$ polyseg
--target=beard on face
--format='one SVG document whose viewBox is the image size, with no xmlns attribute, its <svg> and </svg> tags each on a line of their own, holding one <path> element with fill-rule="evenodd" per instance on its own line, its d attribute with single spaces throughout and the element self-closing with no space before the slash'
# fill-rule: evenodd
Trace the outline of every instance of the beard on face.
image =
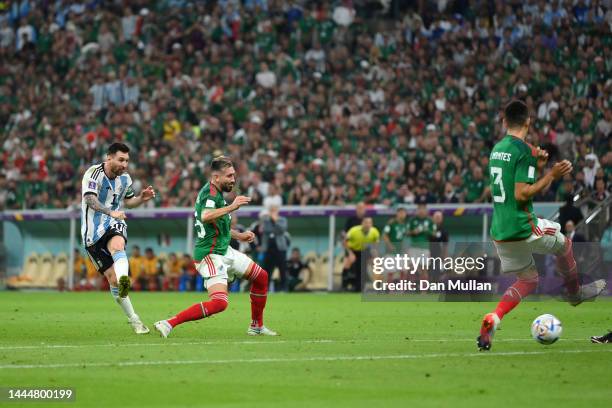
<svg viewBox="0 0 612 408">
<path fill-rule="evenodd" d="M 115 167 L 111 166 L 111 170 L 112 172 L 115 176 L 119 176 L 123 174 L 124 172 L 124 171 L 121 166 L 117 166 Z"/>
<path fill-rule="evenodd" d="M 229 183 L 224 183 L 221 187 L 222 191 L 227 193 L 232 191 L 234 187 L 234 183 L 228 182 Z"/>
</svg>

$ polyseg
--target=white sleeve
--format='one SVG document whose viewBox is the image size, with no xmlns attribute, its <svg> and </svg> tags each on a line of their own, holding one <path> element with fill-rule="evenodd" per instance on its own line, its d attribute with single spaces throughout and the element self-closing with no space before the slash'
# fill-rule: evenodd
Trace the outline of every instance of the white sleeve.
<svg viewBox="0 0 612 408">
<path fill-rule="evenodd" d="M 101 186 L 101 181 L 103 172 L 99 170 L 100 168 L 98 165 L 87 170 L 84 175 L 82 181 L 82 196 L 85 196 L 87 194 L 94 194 L 98 197 Z"/>
</svg>

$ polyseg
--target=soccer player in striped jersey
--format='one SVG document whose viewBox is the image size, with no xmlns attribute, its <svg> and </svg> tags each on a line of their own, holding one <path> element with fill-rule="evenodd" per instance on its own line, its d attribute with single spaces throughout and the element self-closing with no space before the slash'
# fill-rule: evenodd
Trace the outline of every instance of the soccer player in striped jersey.
<svg viewBox="0 0 612 408">
<path fill-rule="evenodd" d="M 126 173 L 129 159 L 129 148 L 123 143 L 114 143 L 109 146 L 105 162 L 90 167 L 85 173 L 82 180 L 82 206 L 81 231 L 83 243 L 92 261 L 99 273 L 103 274 L 109 282 L 111 294 L 115 300 L 122 308 L 136 334 L 144 334 L 149 333 L 149 329 L 142 323 L 139 317 L 135 312 L 128 295 L 130 284 L 128 259 L 125 250 L 127 239 L 127 225 L 125 221 L 126 216 L 121 207 L 134 208 L 155 197 L 154 189 L 150 185 L 137 196 L 133 190 L 131 177 Z"/>
<path fill-rule="evenodd" d="M 166 320 L 157 321 L 153 326 L 165 339 L 177 325 L 190 321 L 202 319 L 224 311 L 228 305 L 228 280 L 233 281 L 235 277 L 247 279 L 251 282 L 250 298 L 251 302 L 251 324 L 247 331 L 248 335 L 267 335 L 274 336 L 278 334 L 263 325 L 263 314 L 266 303 L 268 286 L 268 273 L 244 254 L 234 249 L 229 245 L 231 239 L 247 242 L 252 242 L 256 236 L 250 231 L 241 232 L 231 229 L 231 213 L 250 202 L 250 198 L 238 195 L 229 206 L 223 198 L 223 193 L 232 191 L 236 182 L 234 166 L 228 158 L 221 156 L 213 159 L 211 166 L 212 178 L 199 192 L 195 206 L 195 233 L 197 237 L 193 257 L 198 271 L 203 277 L 209 296 L 209 301 L 197 303 Z"/>
<path fill-rule="evenodd" d="M 490 349 L 493 335 L 502 318 L 519 304 L 521 300 L 535 290 L 538 284 L 538 274 L 532 254 L 556 254 L 558 270 L 563 278 L 569 302 L 575 306 L 586 300 L 598 296 L 605 288 L 606 284 L 604 280 L 597 280 L 585 285 L 580 285 L 571 241 L 562 234 L 558 223 L 535 217 L 532 204 L 533 197 L 548 187 L 554 181 L 559 180 L 572 171 L 572 164 L 566 160 L 555 163 L 544 176 L 536 180 L 536 172 L 543 169 L 548 159 L 548 153 L 527 143 L 525 139 L 529 130 L 530 120 L 526 103 L 516 100 L 509 103 L 504 110 L 503 127 L 508 130 L 506 136 L 495 145 L 490 156 L 489 167 L 494 210 L 490 232 L 500 259 L 502 272 L 517 274 L 517 281 L 507 289 L 494 311 L 485 315 L 477 342 L 478 347 L 481 351 Z"/>
</svg>

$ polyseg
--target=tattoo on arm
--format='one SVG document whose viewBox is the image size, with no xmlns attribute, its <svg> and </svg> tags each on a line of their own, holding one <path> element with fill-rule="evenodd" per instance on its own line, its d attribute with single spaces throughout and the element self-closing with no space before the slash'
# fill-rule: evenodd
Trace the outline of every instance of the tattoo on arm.
<svg viewBox="0 0 612 408">
<path fill-rule="evenodd" d="M 86 195 L 85 196 L 85 201 L 86 203 L 93 211 L 100 212 L 106 215 L 110 215 L 111 210 L 103 206 L 94 194 L 88 194 Z"/>
</svg>

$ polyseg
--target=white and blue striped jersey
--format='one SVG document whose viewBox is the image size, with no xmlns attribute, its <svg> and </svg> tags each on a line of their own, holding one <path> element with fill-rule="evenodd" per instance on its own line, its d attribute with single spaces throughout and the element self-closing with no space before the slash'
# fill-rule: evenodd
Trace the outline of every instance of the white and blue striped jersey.
<svg viewBox="0 0 612 408">
<path fill-rule="evenodd" d="M 100 203 L 112 211 L 116 211 L 122 208 L 123 200 L 131 198 L 135 195 L 132 189 L 132 179 L 127 173 L 110 180 L 106 175 L 102 164 L 97 164 L 89 168 L 84 174 L 82 181 L 82 202 L 81 233 L 84 246 L 88 247 L 96 243 L 110 228 L 119 229 L 127 237 L 127 226 L 124 220 L 119 220 L 99 212 L 93 211 L 86 203 L 84 198 L 86 194 L 92 193 L 96 195 Z"/>
</svg>

